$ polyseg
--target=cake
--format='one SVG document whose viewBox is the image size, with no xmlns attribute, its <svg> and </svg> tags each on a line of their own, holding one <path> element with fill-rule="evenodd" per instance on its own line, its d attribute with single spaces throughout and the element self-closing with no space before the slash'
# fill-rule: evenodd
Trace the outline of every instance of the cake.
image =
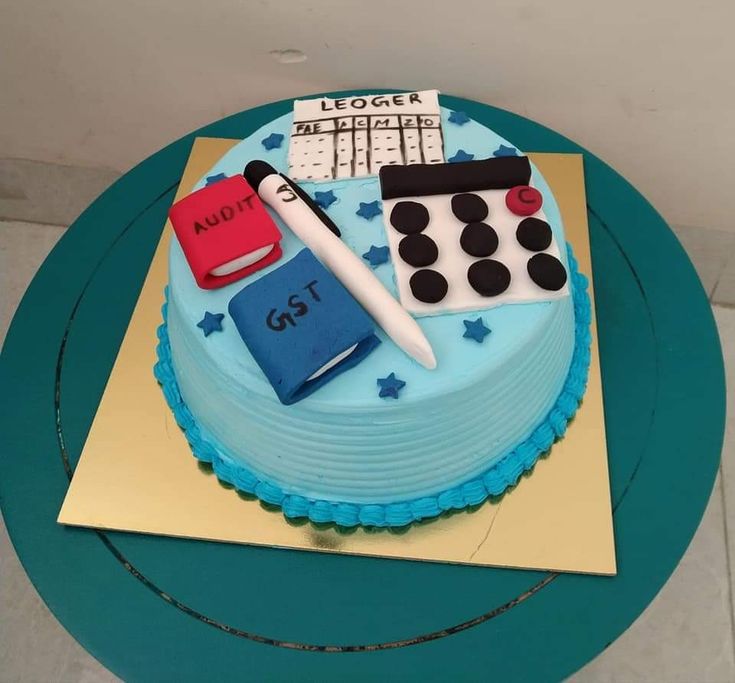
<svg viewBox="0 0 735 683">
<path fill-rule="evenodd" d="M 196 458 L 211 464 L 219 479 L 280 509 L 286 517 L 347 526 L 401 526 L 481 503 L 511 488 L 564 433 L 583 396 L 589 363 L 590 309 L 585 276 L 579 271 L 552 192 L 541 174 L 511 142 L 462 113 L 442 107 L 435 91 L 385 96 L 297 101 L 292 112 L 268 122 L 236 145 L 206 173 L 194 190 L 203 191 L 232 180 L 242 196 L 265 196 L 257 172 L 244 182 L 243 171 L 258 159 L 295 181 L 284 188 L 315 203 L 345 244 L 412 318 L 432 347 L 436 367 L 411 357 L 342 290 L 342 285 L 271 207 L 266 210 L 278 229 L 253 244 L 267 253 L 261 267 L 246 257 L 244 278 L 205 288 L 181 239 L 173 239 L 155 374 Z M 265 334 L 257 325 L 270 315 L 267 332 L 279 326 L 294 337 Z M 308 282 L 325 282 L 330 304 L 323 306 L 319 284 L 307 289 Z"/>
</svg>

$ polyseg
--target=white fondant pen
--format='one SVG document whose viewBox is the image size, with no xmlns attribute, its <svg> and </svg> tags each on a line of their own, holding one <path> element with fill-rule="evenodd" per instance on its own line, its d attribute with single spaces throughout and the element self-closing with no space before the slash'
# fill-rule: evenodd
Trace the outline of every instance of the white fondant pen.
<svg viewBox="0 0 735 683">
<path fill-rule="evenodd" d="M 265 203 L 275 210 L 286 224 L 316 256 L 342 283 L 395 343 L 406 353 L 428 369 L 434 369 L 437 364 L 432 348 L 418 324 L 382 284 L 365 263 L 349 249 L 307 201 L 294 190 L 292 181 L 278 172 L 266 162 L 257 160 L 248 163 L 244 171 L 244 177 Z"/>
</svg>

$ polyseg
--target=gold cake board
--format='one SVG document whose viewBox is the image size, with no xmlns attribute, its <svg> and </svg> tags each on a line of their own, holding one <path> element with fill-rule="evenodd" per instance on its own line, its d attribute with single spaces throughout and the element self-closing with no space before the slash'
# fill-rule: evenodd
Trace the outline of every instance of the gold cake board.
<svg viewBox="0 0 735 683">
<path fill-rule="evenodd" d="M 531 474 L 497 501 L 400 530 L 358 528 L 349 530 L 287 521 L 279 510 L 267 509 L 258 500 L 244 498 L 221 484 L 194 459 L 153 375 L 161 304 L 168 275 L 168 249 L 173 229 L 167 221 L 57 521 L 63 524 L 219 541 L 316 551 L 420 560 L 614 575 L 616 568 L 599 359 L 594 313 L 592 320 L 592 347 L 588 386 L 582 405 L 562 440 L 554 445 L 550 456 L 539 460 Z M 572 243 L 581 271 L 590 277 L 591 267 L 582 160 L 581 155 L 531 154 L 531 158 L 547 180 L 561 209 L 567 239 Z M 196 138 L 176 197 L 182 197 L 238 141 L 212 138 Z"/>
</svg>

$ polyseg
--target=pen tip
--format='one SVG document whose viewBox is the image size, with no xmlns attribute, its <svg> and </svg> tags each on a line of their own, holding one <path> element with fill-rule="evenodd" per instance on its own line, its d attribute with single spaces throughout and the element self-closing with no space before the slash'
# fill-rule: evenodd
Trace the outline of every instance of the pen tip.
<svg viewBox="0 0 735 683">
<path fill-rule="evenodd" d="M 436 369 L 437 365 L 437 362 L 432 352 L 429 359 L 428 357 L 423 363 L 424 367 L 430 370 Z"/>
<path fill-rule="evenodd" d="M 414 357 L 421 365 L 427 369 L 432 370 L 437 367 L 437 362 L 432 349 L 427 340 L 425 338 L 422 344 L 415 349 Z"/>
</svg>

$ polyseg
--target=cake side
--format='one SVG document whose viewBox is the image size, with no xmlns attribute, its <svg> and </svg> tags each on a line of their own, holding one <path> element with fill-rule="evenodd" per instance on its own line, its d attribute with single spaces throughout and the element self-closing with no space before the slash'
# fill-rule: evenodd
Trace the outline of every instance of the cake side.
<svg viewBox="0 0 735 683">
<path fill-rule="evenodd" d="M 562 388 L 549 410 L 538 423 L 529 429 L 528 435 L 479 475 L 454 487 L 442 488 L 434 494 L 408 500 L 398 500 L 385 504 L 364 504 L 341 500 L 337 501 L 312 498 L 287 492 L 272 481 L 259 477 L 243 461 L 242 449 L 231 455 L 200 424 L 182 397 L 173 365 L 169 339 L 168 316 L 169 304 L 165 303 L 162 310 L 164 322 L 159 329 L 158 360 L 154 370 L 178 424 L 184 432 L 195 456 L 203 462 L 210 463 L 219 479 L 268 503 L 281 506 L 286 516 L 296 518 L 306 517 L 317 523 L 333 522 L 345 526 L 365 525 L 384 526 L 401 526 L 439 515 L 443 512 L 481 503 L 490 496 L 497 496 L 516 483 L 522 474 L 532 468 L 538 459 L 565 433 L 568 423 L 573 417 L 584 394 L 590 361 L 590 319 L 591 313 L 586 277 L 577 271 L 576 262 L 569 252 L 574 308 L 574 350 Z"/>
<path fill-rule="evenodd" d="M 261 478 L 275 482 L 285 491 L 313 498 L 383 503 L 419 497 L 456 485 L 491 466 L 541 421 L 560 393 L 569 369 L 574 341 L 572 300 L 560 302 L 527 342 L 504 360 L 475 372 L 473 381 L 445 394 L 411 397 L 390 403 L 374 401 L 360 406 L 312 405 L 306 400 L 290 407 L 252 391 L 249 385 L 220 372 L 209 356 L 200 352 L 196 336 L 188 333 L 189 323 L 182 318 L 174 297 L 169 304 L 169 328 L 174 366 L 182 395 L 201 425 L 235 461 L 242 462 Z"/>
</svg>

